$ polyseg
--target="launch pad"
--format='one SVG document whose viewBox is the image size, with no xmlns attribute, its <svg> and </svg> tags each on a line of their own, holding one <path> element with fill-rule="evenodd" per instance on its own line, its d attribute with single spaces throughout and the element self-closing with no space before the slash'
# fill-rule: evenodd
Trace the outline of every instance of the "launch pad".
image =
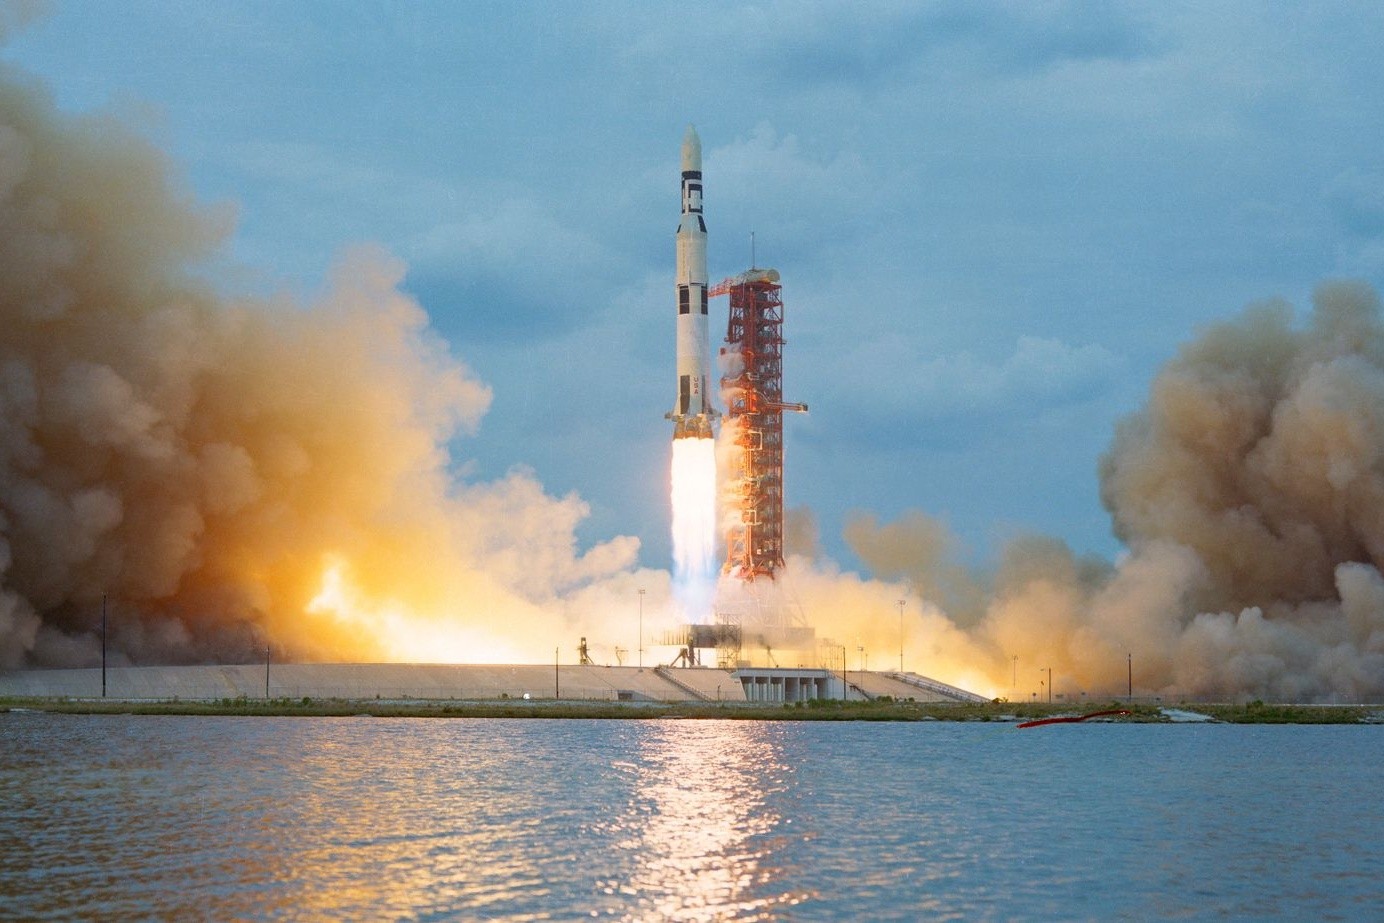
<svg viewBox="0 0 1384 923">
<path fill-rule="evenodd" d="M 241 701 L 279 699 L 348 702 L 488 702 L 524 703 L 537 708 L 568 701 L 645 703 L 666 702 L 733 703 L 760 702 L 862 701 L 884 697 L 922 702 L 980 702 L 982 697 L 917 675 L 804 668 L 682 669 L 540 664 L 282 664 L 275 665 L 267 689 L 264 664 L 118 667 L 110 671 L 109 693 L 112 701 Z M 0 697 L 101 701 L 102 670 L 98 668 L 0 671 Z"/>
<path fill-rule="evenodd" d="M 688 666 L 703 666 L 703 651 L 714 651 L 716 667 L 723 669 L 734 669 L 751 666 L 753 655 L 761 652 L 770 663 L 775 663 L 775 653 L 812 651 L 815 646 L 815 630 L 807 626 L 796 626 L 720 622 L 712 624 L 686 624 L 666 633 L 659 639 L 662 645 L 679 647 L 679 653 L 673 663 Z"/>
</svg>

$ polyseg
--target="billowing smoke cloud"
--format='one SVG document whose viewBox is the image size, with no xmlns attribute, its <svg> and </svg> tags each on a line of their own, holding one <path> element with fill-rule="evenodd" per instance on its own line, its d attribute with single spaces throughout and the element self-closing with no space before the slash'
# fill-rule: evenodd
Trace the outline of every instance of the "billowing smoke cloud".
<svg viewBox="0 0 1384 923">
<path fill-rule="evenodd" d="M 267 642 L 294 657 L 474 660 L 551 656 L 553 640 L 615 594 L 633 601 L 636 581 L 656 604 L 667 592 L 662 574 L 631 574 L 638 541 L 622 536 L 579 554 L 573 531 L 587 509 L 578 497 L 552 498 L 522 470 L 494 483 L 468 483 L 454 474 L 445 448 L 452 438 L 477 429 L 491 393 L 428 329 L 425 312 L 398 288 L 404 268 L 388 254 L 367 248 L 346 255 L 316 300 L 221 298 L 193 275 L 229 229 L 224 211 L 194 207 L 179 191 L 163 155 L 111 117 L 59 114 L 41 92 L 0 74 L 0 667 L 93 663 L 103 594 L 111 601 L 111 646 L 139 662 L 238 657 Z"/>
<path fill-rule="evenodd" d="M 317 300 L 224 298 L 195 276 L 230 228 L 224 212 L 196 207 L 177 190 L 164 156 L 110 117 L 59 115 L 41 92 L 0 73 L 0 667 L 94 663 L 102 596 L 110 599 L 113 648 L 144 663 L 240 657 L 267 641 L 288 657 L 417 660 L 547 660 L 555 641 L 591 631 L 594 648 L 636 645 L 639 612 L 648 638 L 672 607 L 667 572 L 634 570 L 638 542 L 622 536 L 580 552 L 574 533 L 587 508 L 577 496 L 553 498 L 524 470 L 487 484 L 467 481 L 446 453 L 453 437 L 476 431 L 489 405 L 490 391 L 429 331 L 424 311 L 398 288 L 404 267 L 369 247 L 346 255 Z M 861 578 L 820 559 L 810 517 L 790 516 L 786 594 L 801 601 L 825 642 L 807 662 L 888 667 L 900 652 L 906 664 L 979 691 L 1025 697 L 1046 667 L 1064 695 L 1122 691 L 1131 654 L 1137 693 L 1352 701 L 1384 695 L 1384 344 L 1377 295 L 1361 284 L 1323 287 L 1307 324 L 1295 328 L 1288 305 L 1261 305 L 1191 342 L 1156 380 L 1146 409 L 1122 423 L 1101 469 L 1101 494 L 1130 553 L 1116 565 L 1077 557 L 1059 541 L 1037 537 L 1012 542 L 992 575 L 967 568 L 946 528 L 918 513 L 884 525 L 865 515 L 850 524 L 846 538 L 875 578 Z"/>
<path fill-rule="evenodd" d="M 1384 349 L 1378 295 L 1363 283 L 1332 283 L 1319 288 L 1307 324 L 1295 328 L 1290 307 L 1280 302 L 1254 306 L 1231 322 L 1209 329 L 1184 348 L 1155 380 L 1147 407 L 1121 423 L 1101 467 L 1101 494 L 1129 554 L 1115 566 L 1078 558 L 1056 540 L 1029 537 L 1011 544 L 996 575 L 981 578 L 959 565 L 955 543 L 942 526 L 917 513 L 885 526 L 861 516 L 846 530 L 851 546 L 879 578 L 901 579 L 967 629 L 967 644 L 953 650 L 940 643 L 929 653 L 950 661 L 981 654 L 993 689 L 1023 696 L 1038 688 L 1037 671 L 1052 667 L 1055 687 L 1071 695 L 1124 690 L 1132 655 L 1136 692 L 1203 697 L 1257 696 L 1291 700 L 1377 700 L 1384 692 Z"/>
</svg>

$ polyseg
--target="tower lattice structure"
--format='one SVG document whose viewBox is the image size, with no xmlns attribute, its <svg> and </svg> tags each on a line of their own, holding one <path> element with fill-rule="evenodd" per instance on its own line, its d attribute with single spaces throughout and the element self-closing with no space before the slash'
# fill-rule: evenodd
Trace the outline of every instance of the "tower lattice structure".
<svg viewBox="0 0 1384 923">
<path fill-rule="evenodd" d="M 784 403 L 782 390 L 783 306 L 777 271 L 753 269 L 716 286 L 710 295 L 729 294 L 728 330 L 722 355 L 729 358 L 730 373 L 720 379 L 726 402 L 725 424 L 737 451 L 724 480 L 728 503 L 738 507 L 740 517 L 728 516 L 724 572 L 746 581 L 773 577 L 784 564 L 783 411 L 806 411 L 806 405 Z"/>
</svg>

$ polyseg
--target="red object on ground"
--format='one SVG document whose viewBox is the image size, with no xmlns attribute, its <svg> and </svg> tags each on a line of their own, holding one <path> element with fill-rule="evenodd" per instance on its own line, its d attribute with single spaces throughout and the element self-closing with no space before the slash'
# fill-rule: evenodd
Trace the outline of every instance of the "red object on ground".
<svg viewBox="0 0 1384 923">
<path fill-rule="evenodd" d="M 1092 718 L 1108 716 L 1127 716 L 1133 713 L 1127 710 L 1106 710 L 1079 716 L 1072 716 L 1056 717 L 1025 722 L 1016 726 L 1020 728 L 1027 728 L 1058 723 L 1076 723 Z"/>
</svg>

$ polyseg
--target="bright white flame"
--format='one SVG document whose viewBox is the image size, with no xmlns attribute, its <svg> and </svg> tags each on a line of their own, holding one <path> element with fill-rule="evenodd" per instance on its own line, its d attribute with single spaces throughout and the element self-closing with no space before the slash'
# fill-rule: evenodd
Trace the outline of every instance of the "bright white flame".
<svg viewBox="0 0 1384 923">
<path fill-rule="evenodd" d="M 673 440 L 671 490 L 672 512 L 672 537 L 674 564 L 673 585 L 674 594 L 685 618 L 692 623 L 709 623 L 718 570 L 715 557 L 716 531 L 716 464 L 714 439 L 680 438 Z"/>
</svg>

